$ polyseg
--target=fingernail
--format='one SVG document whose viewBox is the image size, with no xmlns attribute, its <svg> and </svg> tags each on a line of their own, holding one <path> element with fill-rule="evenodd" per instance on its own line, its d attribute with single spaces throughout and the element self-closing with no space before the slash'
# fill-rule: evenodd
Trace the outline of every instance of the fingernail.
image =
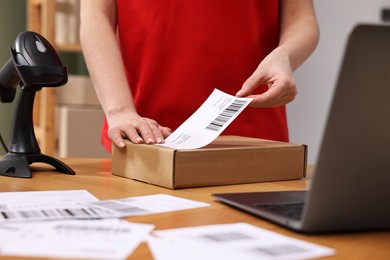
<svg viewBox="0 0 390 260">
<path fill-rule="evenodd" d="M 154 143 L 154 140 L 152 138 L 148 138 L 147 141 L 148 144 Z"/>
<path fill-rule="evenodd" d="M 242 90 L 239 90 L 236 94 L 236 96 L 240 96 L 242 92 Z"/>
<path fill-rule="evenodd" d="M 161 144 L 159 143 L 163 143 L 163 139 L 161 138 L 157 138 L 156 142 L 157 140 L 157 143 Z"/>
</svg>

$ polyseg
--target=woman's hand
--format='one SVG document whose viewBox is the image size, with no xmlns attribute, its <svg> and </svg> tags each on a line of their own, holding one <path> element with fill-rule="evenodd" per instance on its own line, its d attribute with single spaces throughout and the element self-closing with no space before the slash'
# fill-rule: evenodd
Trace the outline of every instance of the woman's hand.
<svg viewBox="0 0 390 260">
<path fill-rule="evenodd" d="M 142 117 L 135 113 L 118 113 L 107 118 L 109 127 L 108 135 L 114 144 L 120 148 L 125 147 L 124 139 L 129 139 L 131 142 L 139 144 L 142 143 L 150 144 L 163 143 L 165 138 L 169 136 L 172 131 L 170 128 L 161 126 L 154 120 L 148 118 Z"/>
<path fill-rule="evenodd" d="M 287 54 L 285 54 L 281 48 L 277 48 L 269 54 L 259 65 L 253 74 L 246 80 L 241 89 L 236 95 L 240 97 L 250 97 L 254 98 L 250 105 L 254 107 L 275 107 L 285 105 L 294 100 L 298 92 L 294 80 L 291 65 Z M 268 85 L 268 90 L 262 94 L 252 95 L 251 94 L 256 88 L 264 84 Z"/>
</svg>

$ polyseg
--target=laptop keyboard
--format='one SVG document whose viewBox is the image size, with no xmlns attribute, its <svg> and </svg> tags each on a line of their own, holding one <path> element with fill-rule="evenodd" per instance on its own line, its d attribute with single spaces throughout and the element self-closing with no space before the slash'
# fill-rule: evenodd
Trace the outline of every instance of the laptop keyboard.
<svg viewBox="0 0 390 260">
<path fill-rule="evenodd" d="M 277 214 L 295 220 L 300 220 L 302 215 L 303 209 L 305 204 L 304 202 L 300 202 L 298 203 L 277 204 L 260 204 L 255 207 L 260 208 Z"/>
</svg>

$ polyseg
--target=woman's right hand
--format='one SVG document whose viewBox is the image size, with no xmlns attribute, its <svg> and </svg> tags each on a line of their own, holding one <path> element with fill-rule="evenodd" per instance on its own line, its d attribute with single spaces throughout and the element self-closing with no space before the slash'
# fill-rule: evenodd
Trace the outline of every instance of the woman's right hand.
<svg viewBox="0 0 390 260">
<path fill-rule="evenodd" d="M 138 144 L 142 143 L 151 144 L 158 144 L 163 143 L 165 138 L 169 136 L 173 132 L 170 128 L 159 125 L 155 120 L 139 116 L 137 113 L 125 113 L 121 112 L 123 113 L 118 113 L 107 118 L 109 128 L 108 135 L 112 141 L 117 147 L 122 148 L 125 146 L 124 139 L 128 139 L 132 142 Z"/>
</svg>

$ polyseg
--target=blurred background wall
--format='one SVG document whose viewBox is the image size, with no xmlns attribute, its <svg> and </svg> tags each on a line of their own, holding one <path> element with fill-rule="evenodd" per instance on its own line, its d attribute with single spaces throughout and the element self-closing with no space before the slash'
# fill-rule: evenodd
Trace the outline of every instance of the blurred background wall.
<svg viewBox="0 0 390 260">
<path fill-rule="evenodd" d="M 26 29 L 26 0 L 1 0 L 0 3 L 0 68 L 10 57 L 9 46 L 13 46 L 15 39 L 18 34 Z M 8 143 L 9 137 L 9 133 L 13 110 L 15 102 L 8 104 L 0 103 L 0 132 L 3 137 L 4 141 Z M 2 147 L 0 147 L 0 154 L 4 154 L 4 151 Z"/>
<path fill-rule="evenodd" d="M 337 78 L 346 42 L 349 35 L 354 26 L 360 23 L 380 24 L 384 23 L 390 25 L 389 21 L 383 22 L 381 18 L 382 9 L 390 9 L 390 0 L 314 0 L 316 11 L 320 25 L 321 33 L 320 41 L 316 50 L 306 63 L 297 70 L 295 74 L 297 87 L 299 92 L 297 99 L 288 106 L 288 116 L 290 131 L 291 142 L 308 144 L 309 154 L 308 163 L 315 163 L 318 156 L 321 139 L 322 134 Z"/>
</svg>

